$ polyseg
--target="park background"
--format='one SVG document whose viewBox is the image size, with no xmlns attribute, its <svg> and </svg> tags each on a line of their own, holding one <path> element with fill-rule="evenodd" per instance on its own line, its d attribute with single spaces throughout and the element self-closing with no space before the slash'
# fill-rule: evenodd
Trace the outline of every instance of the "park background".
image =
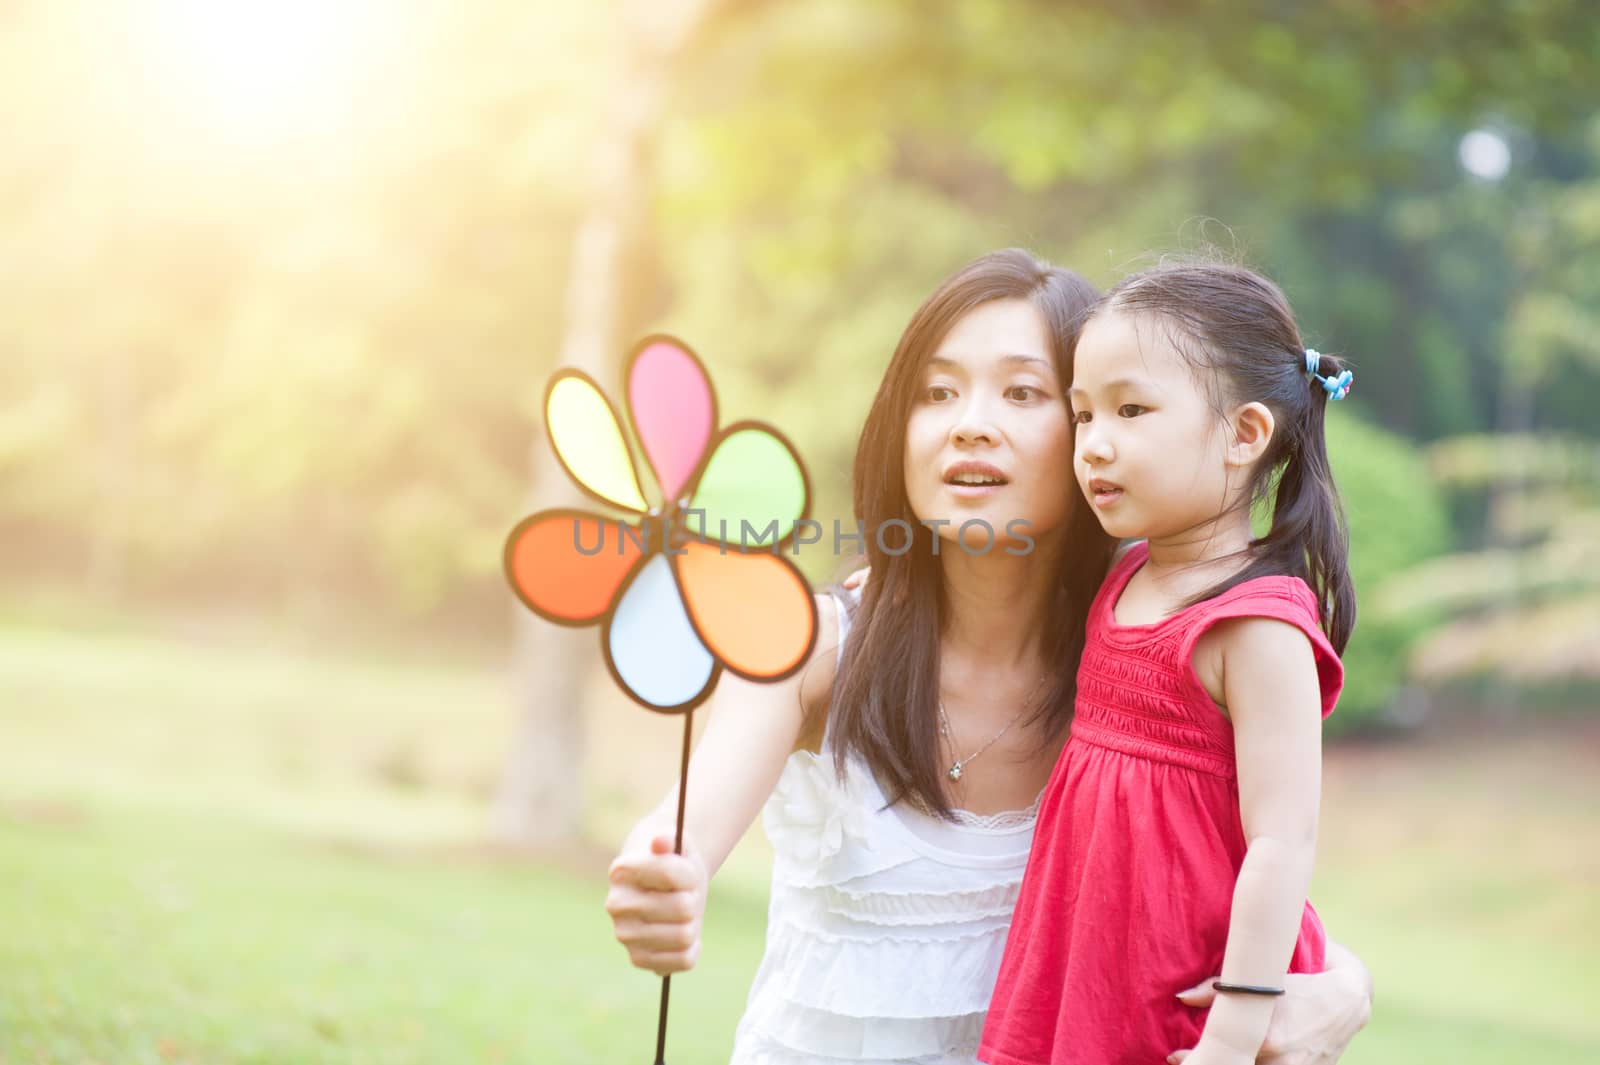
<svg viewBox="0 0 1600 1065">
<path fill-rule="evenodd" d="M 1165 252 L 1223 248 L 1281 281 L 1312 344 L 1354 363 L 1357 387 L 1331 420 L 1331 448 L 1351 518 L 1361 611 L 1344 702 L 1331 720 L 1316 904 L 1376 974 L 1377 1011 L 1346 1062 L 1580 1062 L 1600 1044 L 1594 945 L 1600 928 L 1600 415 L 1600 19 L 1585 0 L 1254 2 L 951 0 L 659 0 L 655 2 L 10 0 L 0 24 L 0 588 L 0 1063 L 642 1062 L 653 1044 L 657 980 L 628 968 L 602 910 L 605 865 L 628 823 L 674 779 L 679 726 L 622 702 L 600 671 L 594 630 L 563 634 L 519 612 L 500 576 L 502 538 L 533 507 L 567 499 L 537 416 L 544 378 L 560 364 L 586 366 L 611 391 L 630 341 L 654 329 L 685 336 L 712 366 L 726 414 L 775 422 L 808 459 L 819 519 L 846 518 L 853 439 L 903 323 L 932 284 L 983 250 L 1019 244 L 1107 284 Z M 761 945 L 766 868 L 757 828 L 714 886 L 701 969 L 674 984 L 670 1060 L 723 1062 Z M 834 578 L 839 560 L 815 552 L 804 561 L 813 580 Z"/>
</svg>

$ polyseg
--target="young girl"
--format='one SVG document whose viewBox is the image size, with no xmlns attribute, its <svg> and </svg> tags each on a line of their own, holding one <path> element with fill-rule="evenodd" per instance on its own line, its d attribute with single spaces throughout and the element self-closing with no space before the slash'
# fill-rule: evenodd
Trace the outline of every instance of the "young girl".
<svg viewBox="0 0 1600 1065">
<path fill-rule="evenodd" d="M 1142 541 L 1117 560 L 1091 607 L 1071 734 L 1042 798 L 1036 836 L 978 1056 L 993 1065 L 1112 1065 L 1160 1062 L 1175 1046 L 1194 1047 L 1186 1065 L 1244 1065 L 1256 1061 L 1286 972 L 1321 972 L 1328 944 L 1308 901 L 1319 802 L 1320 724 L 1336 702 L 1356 602 L 1346 567 L 1347 543 L 1323 439 L 1326 403 L 1343 397 L 1352 377 L 1335 359 L 1305 348 L 1281 291 L 1248 269 L 1210 264 L 1163 267 L 1128 278 L 1097 306 L 1075 343 L 1071 392 L 1077 480 L 1106 532 Z M 1220 969 L 1209 1016 L 1175 996 Z M 1271 501 L 1271 530 L 1252 537 L 1251 504 Z"/>
<path fill-rule="evenodd" d="M 695 964 L 707 882 L 765 803 L 765 825 L 775 851 L 766 949 L 732 1050 L 735 1065 L 841 1065 L 862 1062 L 972 1065 L 1033 832 L 1035 805 L 1065 738 L 1087 608 L 1109 562 L 1111 544 L 1072 485 L 1065 351 L 1096 293 L 1081 279 L 1013 249 L 981 258 L 941 285 L 911 318 L 864 425 L 855 465 L 855 503 L 874 577 L 858 600 L 818 597 L 822 629 L 810 664 L 790 682 L 757 686 L 725 673 L 694 756 L 681 857 L 671 852 L 676 790 L 636 825 L 611 869 L 607 909 L 635 965 L 664 974 Z M 1368 995 L 1360 962 L 1344 953 L 1335 971 L 1305 978 L 1276 1020 L 1272 1041 L 1335 1058 L 1363 1021 Z"/>
</svg>

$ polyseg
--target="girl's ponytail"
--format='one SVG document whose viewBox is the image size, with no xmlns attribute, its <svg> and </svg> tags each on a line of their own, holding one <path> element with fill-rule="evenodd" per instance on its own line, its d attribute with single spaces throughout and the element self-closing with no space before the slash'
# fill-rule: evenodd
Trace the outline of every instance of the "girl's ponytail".
<svg viewBox="0 0 1600 1065">
<path fill-rule="evenodd" d="M 1335 484 L 1325 438 L 1326 409 L 1334 396 L 1315 377 L 1305 384 L 1310 396 L 1302 424 L 1280 427 L 1289 438 L 1280 466 L 1270 481 L 1271 525 L 1267 534 L 1252 545 L 1252 553 L 1272 564 L 1263 571 L 1300 575 L 1314 592 L 1320 606 L 1322 627 L 1336 651 L 1342 654 L 1353 628 L 1356 606 L 1354 587 L 1348 568 L 1348 530 Z M 1336 358 L 1321 356 L 1326 378 L 1336 381 L 1348 373 Z"/>
</svg>

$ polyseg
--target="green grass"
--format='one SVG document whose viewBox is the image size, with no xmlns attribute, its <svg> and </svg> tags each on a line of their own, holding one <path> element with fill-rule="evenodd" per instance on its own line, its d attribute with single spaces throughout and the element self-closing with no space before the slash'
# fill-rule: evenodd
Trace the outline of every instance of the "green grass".
<svg viewBox="0 0 1600 1065">
<path fill-rule="evenodd" d="M 1600 925 L 1600 786 L 1592 770 L 1600 745 L 1600 730 L 1592 723 L 1453 736 L 1447 721 L 1440 737 L 1386 748 L 1334 750 L 1328 759 L 1323 832 L 1313 896 L 1330 932 L 1357 951 L 1376 976 L 1375 1019 L 1344 1060 L 1351 1062 L 1574 1062 L 1590 1060 L 1600 1041 L 1600 971 L 1592 957 Z"/>
<path fill-rule="evenodd" d="M 117 633 L 32 629 L 13 622 L 0 635 L 0 1063 L 645 1062 L 653 1051 L 658 980 L 628 967 L 602 910 L 604 842 L 676 769 L 642 742 L 596 749 L 589 768 L 596 847 L 546 866 L 507 859 L 482 846 L 486 802 L 512 725 L 496 672 L 461 664 L 356 660 Z M 1587 1062 L 1600 1039 L 1592 949 L 1600 926 L 1597 729 L 1579 724 L 1523 737 L 1516 732 L 1330 751 L 1316 901 L 1331 931 L 1368 961 L 1379 985 L 1375 1019 L 1344 1060 L 1351 1063 Z M 724 1062 L 759 952 L 765 911 L 760 840 L 747 845 L 713 895 L 701 968 L 675 983 L 668 1059 L 680 1065 Z"/>
<path fill-rule="evenodd" d="M 6 930 L 0 940 L 0 1056 L 9 1062 L 640 1062 L 653 1047 L 659 981 L 626 967 L 622 950 L 610 943 L 601 883 L 555 872 L 422 855 L 384 856 L 339 849 L 258 827 L 209 818 L 89 809 L 65 823 L 12 823 L 0 828 Z M 708 933 L 704 966 L 675 987 L 669 1045 L 676 1062 L 721 1061 L 760 945 L 761 911 L 747 899 L 716 897 L 719 919 Z"/>
</svg>

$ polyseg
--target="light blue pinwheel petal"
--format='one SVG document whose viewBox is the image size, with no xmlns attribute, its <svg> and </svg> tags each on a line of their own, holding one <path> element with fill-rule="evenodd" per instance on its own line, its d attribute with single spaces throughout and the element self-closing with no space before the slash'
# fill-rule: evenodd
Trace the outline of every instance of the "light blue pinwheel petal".
<svg viewBox="0 0 1600 1065">
<path fill-rule="evenodd" d="M 636 699 L 650 707 L 669 709 L 687 704 L 703 691 L 711 679 L 716 662 L 697 636 L 689 619 L 667 557 L 659 553 L 645 563 L 618 603 L 606 634 L 609 657 L 618 677 Z"/>
</svg>

